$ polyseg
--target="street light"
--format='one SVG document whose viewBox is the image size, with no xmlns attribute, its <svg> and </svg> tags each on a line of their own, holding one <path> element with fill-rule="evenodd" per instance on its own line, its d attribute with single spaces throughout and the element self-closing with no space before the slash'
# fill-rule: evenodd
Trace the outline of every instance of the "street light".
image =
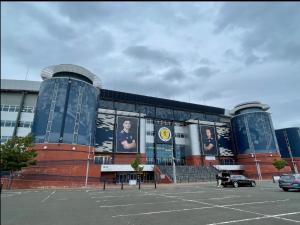
<svg viewBox="0 0 300 225">
<path fill-rule="evenodd" d="M 172 157 L 173 165 L 173 178 L 175 185 L 177 183 L 176 176 L 176 170 L 175 161 L 175 157 Z"/>
</svg>

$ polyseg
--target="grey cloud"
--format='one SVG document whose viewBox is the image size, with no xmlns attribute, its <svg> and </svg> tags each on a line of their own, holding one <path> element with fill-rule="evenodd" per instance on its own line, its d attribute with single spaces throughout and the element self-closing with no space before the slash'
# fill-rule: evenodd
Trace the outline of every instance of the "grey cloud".
<svg viewBox="0 0 300 225">
<path fill-rule="evenodd" d="M 163 79 L 167 81 L 179 81 L 185 78 L 185 74 L 183 72 L 180 68 L 172 68 L 167 71 L 167 72 L 163 74 Z"/>
<path fill-rule="evenodd" d="M 80 23 L 97 23 L 101 22 L 108 23 L 112 22 L 119 24 L 124 22 L 133 20 L 141 22 L 142 21 L 150 21 L 159 24 L 163 24 L 167 27 L 167 25 L 182 25 L 190 23 L 205 17 L 201 13 L 199 5 L 195 4 L 185 5 L 172 2 L 164 3 L 166 2 L 121 2 L 63 2 L 57 4 L 59 11 L 73 21 Z M 163 20 L 161 19 L 163 14 Z"/>
<path fill-rule="evenodd" d="M 114 49 L 114 41 L 113 37 L 109 31 L 104 29 L 89 29 L 89 32 L 86 32 L 85 27 L 76 27 L 72 24 L 64 23 L 60 20 L 55 18 L 55 13 L 46 14 L 47 8 L 35 3 L 13 3 L 11 4 L 6 4 L 3 11 L 6 20 L 10 21 L 10 26 L 6 25 L 2 27 L 3 31 L 1 38 L 2 47 L 1 52 L 14 59 L 15 63 L 23 64 L 31 70 L 40 70 L 45 67 L 52 64 L 66 63 L 81 64 L 88 64 L 87 62 L 92 61 L 96 53 L 97 57 L 104 56 Z"/>
<path fill-rule="evenodd" d="M 222 32 L 230 32 L 234 30 L 242 31 L 243 33 L 241 40 L 245 62 L 249 64 L 263 61 L 278 60 L 282 60 L 292 62 L 300 61 L 300 42 L 299 44 L 300 36 L 299 24 L 300 18 L 300 4 L 296 2 L 281 2 L 265 3 L 267 2 L 235 3 L 231 2 L 229 3 L 225 3 L 221 8 L 215 24 L 217 33 Z M 259 57 L 255 52 L 259 52 L 264 57 Z"/>
<path fill-rule="evenodd" d="M 222 97 L 222 94 L 217 90 L 215 91 L 211 91 L 205 92 L 205 93 L 201 95 L 201 99 L 206 100 L 210 100 L 220 98 Z"/>
<path fill-rule="evenodd" d="M 202 64 L 206 65 L 210 65 L 215 64 L 209 59 L 204 57 L 203 59 L 202 57 L 199 63 Z"/>
<path fill-rule="evenodd" d="M 193 73 L 198 77 L 201 77 L 206 78 L 210 77 L 215 74 L 219 72 L 219 70 L 210 68 L 211 67 L 206 66 L 202 66 L 197 68 L 196 68 Z"/>
<path fill-rule="evenodd" d="M 110 80 L 109 83 L 106 83 L 106 88 L 117 86 L 118 90 L 126 92 L 144 95 L 162 98 L 166 98 L 173 99 L 177 96 L 185 92 L 186 90 L 186 86 L 187 85 L 183 84 L 179 86 L 174 86 L 171 82 L 167 82 L 163 80 L 158 79 L 154 79 L 150 77 L 143 79 L 136 79 L 132 76 L 133 75 L 129 73 L 123 74 L 125 73 L 121 74 L 115 74 L 117 78 L 118 77 L 126 77 L 126 79 L 117 79 L 115 80 L 115 84 L 112 84 Z"/>
<path fill-rule="evenodd" d="M 157 64 L 168 65 L 175 65 L 179 64 L 177 60 L 171 56 L 168 52 L 160 50 L 155 50 L 151 49 L 146 46 L 140 46 L 133 46 L 129 47 L 126 49 L 124 51 L 125 54 L 135 59 L 150 62 Z"/>
</svg>

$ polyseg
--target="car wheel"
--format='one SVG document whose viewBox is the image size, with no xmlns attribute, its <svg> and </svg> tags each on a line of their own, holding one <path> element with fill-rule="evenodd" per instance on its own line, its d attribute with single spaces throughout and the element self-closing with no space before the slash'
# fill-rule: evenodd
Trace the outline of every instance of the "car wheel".
<svg viewBox="0 0 300 225">
<path fill-rule="evenodd" d="M 281 188 L 285 191 L 288 191 L 290 189 L 286 188 Z"/>
<path fill-rule="evenodd" d="M 256 183 L 255 182 L 251 182 L 251 187 L 255 187 L 256 185 Z"/>
<path fill-rule="evenodd" d="M 236 189 L 239 185 L 238 184 L 238 182 L 233 182 L 233 185 Z"/>
</svg>

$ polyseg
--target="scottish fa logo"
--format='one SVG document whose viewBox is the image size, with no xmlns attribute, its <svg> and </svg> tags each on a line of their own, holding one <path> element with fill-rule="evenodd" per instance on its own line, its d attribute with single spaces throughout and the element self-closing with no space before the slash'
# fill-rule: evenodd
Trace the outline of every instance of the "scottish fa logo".
<svg viewBox="0 0 300 225">
<path fill-rule="evenodd" d="M 170 129 L 166 127 L 161 127 L 158 132 L 158 133 L 160 140 L 162 140 L 164 142 L 168 142 L 171 138 L 172 137 Z"/>
</svg>

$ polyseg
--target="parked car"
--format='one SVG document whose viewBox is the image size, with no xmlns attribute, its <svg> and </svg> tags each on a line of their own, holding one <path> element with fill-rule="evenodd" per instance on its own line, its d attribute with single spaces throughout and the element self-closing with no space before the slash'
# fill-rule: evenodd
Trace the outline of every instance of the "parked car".
<svg viewBox="0 0 300 225">
<path fill-rule="evenodd" d="M 287 191 L 291 189 L 296 189 L 300 190 L 300 174 L 285 174 L 281 175 L 278 182 L 279 182 L 279 187 L 283 189 L 285 191 Z"/>
<path fill-rule="evenodd" d="M 249 179 L 243 175 L 229 175 L 231 176 L 223 177 L 222 180 L 221 185 L 223 185 L 225 187 L 230 185 L 236 188 L 240 186 L 249 186 L 254 187 L 256 186 L 256 182 L 253 180 Z"/>
</svg>

